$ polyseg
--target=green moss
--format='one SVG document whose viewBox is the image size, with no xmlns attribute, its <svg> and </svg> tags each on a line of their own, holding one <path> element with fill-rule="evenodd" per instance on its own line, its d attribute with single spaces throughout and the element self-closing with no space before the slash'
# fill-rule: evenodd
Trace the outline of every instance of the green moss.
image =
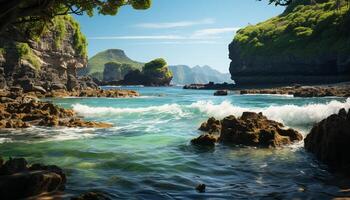
<svg viewBox="0 0 350 200">
<path fill-rule="evenodd" d="M 16 43 L 16 49 L 18 54 L 21 59 L 26 60 L 31 64 L 33 65 L 33 66 L 36 70 L 40 70 L 41 64 L 40 60 L 39 59 L 34 53 L 30 47 L 27 43 Z"/>
<path fill-rule="evenodd" d="M 6 49 L 4 48 L 0 48 L 0 54 L 2 55 L 6 54 Z"/>
<path fill-rule="evenodd" d="M 266 56 L 273 55 L 292 55 L 301 57 L 322 55 L 331 52 L 349 53 L 350 51 L 350 23 L 350 12 L 345 0 L 341 1 L 340 9 L 336 9 L 336 5 L 335 0 L 317 0 L 318 4 L 312 5 L 309 0 L 296 0 L 286 10 L 283 14 L 253 26 L 251 25 L 238 31 L 233 41 L 240 46 L 242 57 L 249 55 L 262 55 Z"/>
</svg>

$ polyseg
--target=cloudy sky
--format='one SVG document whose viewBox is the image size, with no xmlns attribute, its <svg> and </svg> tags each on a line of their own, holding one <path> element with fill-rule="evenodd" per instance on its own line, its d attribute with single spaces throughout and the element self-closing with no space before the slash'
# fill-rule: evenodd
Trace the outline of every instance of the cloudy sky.
<svg viewBox="0 0 350 200">
<path fill-rule="evenodd" d="M 183 64 L 191 66 L 200 65 L 208 65 L 223 72 L 228 72 L 229 63 L 228 54 L 228 45 L 232 40 L 237 30 L 250 24 L 254 24 L 279 14 L 283 11 L 283 7 L 276 7 L 268 4 L 267 0 L 260 2 L 253 0 L 153 0 L 153 4 L 150 9 L 143 11 L 136 11 L 128 7 L 123 7 L 116 16 L 95 16 L 91 18 L 84 16 L 78 16 L 74 17 L 80 22 L 83 31 L 87 37 L 89 42 L 89 55 L 90 57 L 101 51 L 111 48 L 123 49 L 129 57 L 137 61 L 146 62 L 154 58 L 163 57 L 172 65 Z"/>
</svg>

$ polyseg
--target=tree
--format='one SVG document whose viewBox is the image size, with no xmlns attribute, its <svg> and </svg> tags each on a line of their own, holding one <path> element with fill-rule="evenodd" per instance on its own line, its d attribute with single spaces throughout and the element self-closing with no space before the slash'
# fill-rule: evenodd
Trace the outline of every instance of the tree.
<svg viewBox="0 0 350 200">
<path fill-rule="evenodd" d="M 286 6 L 292 3 L 294 1 L 292 0 L 269 0 L 270 5 L 271 4 L 275 4 L 276 6 L 280 6 L 278 5 L 282 6 Z M 258 0 L 260 1 L 262 0 Z"/>
<path fill-rule="evenodd" d="M 151 0 L 0 0 L 0 32 L 4 30 L 8 25 L 21 23 L 29 21 L 50 21 L 54 17 L 59 15 L 74 14 L 81 15 L 86 14 L 92 16 L 96 13 L 104 15 L 116 15 L 120 7 L 127 5 L 131 5 L 135 9 L 148 9 L 151 5 Z"/>
</svg>

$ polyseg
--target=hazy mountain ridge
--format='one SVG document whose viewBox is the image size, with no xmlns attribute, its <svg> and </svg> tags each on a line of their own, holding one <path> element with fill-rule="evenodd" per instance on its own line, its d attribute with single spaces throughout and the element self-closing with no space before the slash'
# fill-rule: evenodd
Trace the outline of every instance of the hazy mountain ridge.
<svg viewBox="0 0 350 200">
<path fill-rule="evenodd" d="M 182 85 L 196 83 L 207 83 L 211 81 L 216 83 L 231 82 L 232 82 L 231 77 L 229 73 L 222 73 L 206 65 L 204 66 L 196 66 L 192 68 L 186 65 L 172 65 L 174 66 L 169 66 L 169 67 L 173 74 L 173 78 L 171 84 L 176 85 Z"/>
</svg>

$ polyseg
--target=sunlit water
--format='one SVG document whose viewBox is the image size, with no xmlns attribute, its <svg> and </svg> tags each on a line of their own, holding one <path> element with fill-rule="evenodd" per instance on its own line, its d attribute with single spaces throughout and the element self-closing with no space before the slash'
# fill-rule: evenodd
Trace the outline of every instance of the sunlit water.
<svg viewBox="0 0 350 200">
<path fill-rule="evenodd" d="M 233 199 L 246 198 L 289 199 L 293 198 L 326 199 L 350 194 L 341 192 L 339 187 L 333 184 L 335 177 L 327 172 L 325 167 L 316 162 L 314 158 L 303 149 L 303 143 L 274 150 L 268 149 L 244 148 L 220 145 L 213 149 L 206 149 L 190 146 L 190 140 L 201 133 L 197 130 L 201 122 L 212 116 L 219 118 L 232 114 L 239 116 L 245 111 L 263 112 L 269 118 L 282 122 L 287 126 L 301 130 L 305 136 L 314 123 L 337 111 L 341 108 L 350 108 L 350 99 L 340 98 L 295 98 L 288 96 L 258 95 L 243 95 L 234 94 L 224 97 L 214 97 L 212 91 L 183 90 L 177 87 L 165 88 L 149 88 L 135 87 L 143 96 L 139 98 L 116 99 L 108 98 L 80 98 L 46 99 L 64 107 L 72 108 L 85 119 L 112 123 L 115 127 L 108 129 L 75 129 L 63 128 L 59 129 L 37 128 L 22 130 L 2 130 L 0 136 L 0 154 L 4 156 L 25 157 L 31 162 L 41 162 L 47 164 L 55 164 L 63 168 L 68 175 L 67 194 L 77 194 L 91 189 L 105 191 L 114 198 L 135 199 Z M 205 183 L 207 188 L 205 193 L 198 193 L 194 188 L 200 183 Z"/>
</svg>

